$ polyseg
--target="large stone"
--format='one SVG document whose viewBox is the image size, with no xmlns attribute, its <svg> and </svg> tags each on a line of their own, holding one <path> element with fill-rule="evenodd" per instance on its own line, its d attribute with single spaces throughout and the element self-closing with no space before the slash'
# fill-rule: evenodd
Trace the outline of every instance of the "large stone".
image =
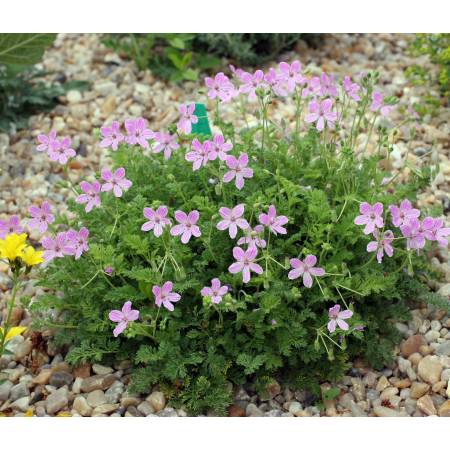
<svg viewBox="0 0 450 450">
<path fill-rule="evenodd" d="M 444 417 L 450 417 L 450 400 L 446 400 L 439 408 L 439 416 Z"/>
<path fill-rule="evenodd" d="M 90 406 L 94 408 L 107 403 L 107 399 L 105 393 L 101 390 L 97 390 L 90 392 L 87 397 L 87 401 Z"/>
<path fill-rule="evenodd" d="M 426 344 L 426 342 L 425 338 L 421 335 L 417 334 L 418 335 L 413 335 L 411 336 L 405 341 L 401 344 L 400 348 L 402 355 L 406 358 L 407 358 L 412 354 L 418 352 L 421 346 Z"/>
<path fill-rule="evenodd" d="M 0 384 L 0 402 L 6 402 L 6 401 L 9 397 L 9 395 L 13 386 L 13 384 L 11 381 L 7 380 Z"/>
<path fill-rule="evenodd" d="M 113 375 L 105 375 L 107 376 L 99 375 L 95 375 L 84 379 L 81 387 L 81 391 L 87 393 L 100 389 L 101 390 L 105 390 L 109 388 L 116 381 L 116 377 Z"/>
<path fill-rule="evenodd" d="M 427 383 L 419 382 L 413 382 L 411 386 L 410 393 L 410 397 L 414 399 L 418 399 L 424 395 L 429 391 L 430 387 Z"/>
<path fill-rule="evenodd" d="M 52 369 L 48 368 L 44 369 L 42 369 L 38 375 L 32 379 L 32 383 L 34 384 L 43 385 L 48 384 L 50 378 L 52 374 Z"/>
<path fill-rule="evenodd" d="M 13 387 L 10 392 L 9 398 L 11 402 L 13 402 L 20 398 L 25 397 L 30 395 L 30 392 L 25 382 L 21 382 Z"/>
<path fill-rule="evenodd" d="M 60 372 L 53 373 L 50 378 L 49 380 L 49 384 L 57 388 L 64 387 L 62 386 L 67 386 L 69 387 L 72 383 L 74 379 L 73 375 L 70 373 L 62 371 L 58 371 Z"/>
<path fill-rule="evenodd" d="M 428 355 L 421 360 L 418 365 L 418 374 L 422 379 L 430 384 L 434 384 L 438 382 L 440 378 L 443 367 L 437 356 Z"/>
<path fill-rule="evenodd" d="M 377 417 L 408 417 L 408 414 L 404 411 L 398 411 L 387 407 L 381 406 L 375 406 L 374 408 L 374 412 Z"/>
<path fill-rule="evenodd" d="M 436 354 L 442 356 L 450 356 L 450 341 L 445 341 L 447 342 L 442 343 L 438 346 L 436 350 Z"/>
<path fill-rule="evenodd" d="M 146 399 L 154 409 L 157 413 L 158 412 L 165 408 L 166 402 L 166 401 L 165 397 L 163 393 L 158 391 L 156 391 L 151 394 Z"/>
<path fill-rule="evenodd" d="M 46 404 L 46 409 L 48 414 L 54 414 L 56 413 L 68 405 L 68 390 L 66 386 L 64 386 L 51 394 L 47 397 Z"/>
<path fill-rule="evenodd" d="M 22 397 L 18 399 L 9 406 L 14 410 L 19 410 L 22 412 L 26 412 L 29 408 L 30 397 L 29 396 L 23 397 Z"/>
<path fill-rule="evenodd" d="M 428 395 L 424 395 L 424 396 L 417 400 L 417 407 L 423 412 L 427 415 L 436 415 L 437 413 L 436 409 L 430 396 Z"/>
<path fill-rule="evenodd" d="M 80 415 L 84 417 L 88 417 L 91 416 L 92 412 L 92 408 L 87 402 L 86 398 L 82 396 L 77 396 L 74 401 L 73 403 L 73 407 Z"/>
</svg>

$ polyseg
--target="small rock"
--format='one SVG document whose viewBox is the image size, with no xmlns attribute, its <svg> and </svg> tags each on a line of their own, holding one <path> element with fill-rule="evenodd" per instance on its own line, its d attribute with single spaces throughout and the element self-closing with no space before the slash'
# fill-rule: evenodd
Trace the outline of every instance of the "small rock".
<svg viewBox="0 0 450 450">
<path fill-rule="evenodd" d="M 15 402 L 11 403 L 10 407 L 14 410 L 19 410 L 23 412 L 25 412 L 29 409 L 29 405 L 30 397 L 28 396 L 17 399 Z"/>
<path fill-rule="evenodd" d="M 19 361 L 30 353 L 33 347 L 32 341 L 28 338 L 27 338 L 15 348 L 14 355 L 14 359 L 15 361 Z"/>
<path fill-rule="evenodd" d="M 13 384 L 11 381 L 7 380 L 0 384 L 0 402 L 4 402 L 9 399 L 9 395 L 13 386 Z"/>
<path fill-rule="evenodd" d="M 102 96 L 106 96 L 110 94 L 114 94 L 114 93 L 116 89 L 116 84 L 111 81 L 107 80 L 102 80 L 100 81 L 95 83 L 93 87 L 96 92 Z"/>
<path fill-rule="evenodd" d="M 41 369 L 40 373 L 35 377 L 31 380 L 33 384 L 43 385 L 48 384 L 50 378 L 52 374 L 52 369 L 48 368 L 49 369 Z"/>
<path fill-rule="evenodd" d="M 11 402 L 13 402 L 20 398 L 29 396 L 30 392 L 28 388 L 26 383 L 21 382 L 13 387 L 12 388 L 10 392 L 9 398 Z"/>
<path fill-rule="evenodd" d="M 375 373 L 373 372 L 368 372 L 363 378 L 363 382 L 367 387 L 372 388 L 376 385 L 377 381 L 377 377 Z"/>
<path fill-rule="evenodd" d="M 158 391 L 155 391 L 147 397 L 146 402 L 147 400 L 157 413 L 158 412 L 161 411 L 165 406 L 166 405 L 166 401 L 165 397 L 163 393 Z"/>
<path fill-rule="evenodd" d="M 176 417 L 178 416 L 177 412 L 174 408 L 168 407 L 162 410 L 157 413 L 157 416 L 162 417 Z"/>
<path fill-rule="evenodd" d="M 439 408 L 439 416 L 444 417 L 450 417 L 450 400 L 446 400 Z"/>
<path fill-rule="evenodd" d="M 114 369 L 110 367 L 105 366 L 98 364 L 93 364 L 92 367 L 93 372 L 98 375 L 106 375 L 110 374 L 114 372 Z"/>
<path fill-rule="evenodd" d="M 67 92 L 66 96 L 68 103 L 74 104 L 75 103 L 79 103 L 82 99 L 82 95 L 79 91 L 73 90 L 71 90 Z"/>
<path fill-rule="evenodd" d="M 73 374 L 75 378 L 79 377 L 80 378 L 86 378 L 90 377 L 91 369 L 91 365 L 87 363 L 82 365 L 81 365 L 73 369 Z"/>
<path fill-rule="evenodd" d="M 428 392 L 430 387 L 427 383 L 419 382 L 413 382 L 411 386 L 410 393 L 411 398 L 416 399 L 418 399 L 424 395 Z"/>
<path fill-rule="evenodd" d="M 60 371 L 52 374 L 49 380 L 50 385 L 55 386 L 53 387 L 59 388 L 66 385 L 69 387 L 72 383 L 74 379 L 73 375 L 70 373 L 62 371 Z"/>
<path fill-rule="evenodd" d="M 437 348 L 435 353 L 438 355 L 443 356 L 450 356 L 450 340 L 440 344 Z"/>
<path fill-rule="evenodd" d="M 394 387 L 388 387 L 390 388 L 386 388 L 380 395 L 380 399 L 383 401 L 384 400 L 388 400 L 399 392 L 398 388 Z"/>
<path fill-rule="evenodd" d="M 110 404 L 106 403 L 95 408 L 93 412 L 96 416 L 100 414 L 107 414 L 111 413 L 115 411 L 119 408 L 120 405 L 118 403 L 116 404 Z"/>
<path fill-rule="evenodd" d="M 417 407 L 423 412 L 429 416 L 430 415 L 436 415 L 437 413 L 436 409 L 430 396 L 428 395 L 424 395 L 424 396 L 417 400 Z"/>
<path fill-rule="evenodd" d="M 445 387 L 447 383 L 444 381 L 439 381 L 439 382 L 433 385 L 432 387 L 432 391 L 436 393 L 445 388 Z"/>
<path fill-rule="evenodd" d="M 149 414 L 153 414 L 155 413 L 155 409 L 153 407 L 149 402 L 145 401 L 144 401 L 137 406 L 138 411 L 140 411 L 144 416 L 148 416 Z"/>
<path fill-rule="evenodd" d="M 254 404 L 253 403 L 249 403 L 247 406 L 246 411 L 246 416 L 249 417 L 261 417 L 264 415 L 262 411 Z"/>
<path fill-rule="evenodd" d="M 113 404 L 118 403 L 122 394 L 124 390 L 124 387 L 122 382 L 116 381 L 105 393 L 108 403 Z"/>
<path fill-rule="evenodd" d="M 245 410 L 239 406 L 234 404 L 228 408 L 228 416 L 231 417 L 245 417 L 246 415 Z"/>
<path fill-rule="evenodd" d="M 73 403 L 73 407 L 80 415 L 84 417 L 88 417 L 91 416 L 92 412 L 92 408 L 87 402 L 86 398 L 82 396 L 77 396 L 74 401 Z"/>
<path fill-rule="evenodd" d="M 96 390 L 91 392 L 90 392 L 87 397 L 87 402 L 91 407 L 96 408 L 96 407 L 107 403 L 107 401 L 105 393 L 101 390 Z"/>
<path fill-rule="evenodd" d="M 106 376 L 100 375 L 95 375 L 84 379 L 81 385 L 81 391 L 87 393 L 100 389 L 101 390 L 105 390 L 109 388 L 116 381 L 116 377 L 111 374 Z"/>
<path fill-rule="evenodd" d="M 437 356 L 432 356 L 428 355 L 421 360 L 418 365 L 418 373 L 421 378 L 425 381 L 431 384 L 434 384 L 440 380 L 441 373 L 443 369 L 443 367 Z"/>
<path fill-rule="evenodd" d="M 420 346 L 424 345 L 426 342 L 425 338 L 422 335 L 418 334 L 417 335 L 413 335 L 411 336 L 405 341 L 401 344 L 400 349 L 402 356 L 406 357 L 407 359 L 410 355 L 419 351 Z"/>
<path fill-rule="evenodd" d="M 393 410 L 393 409 L 382 406 L 375 406 L 374 408 L 374 412 L 376 416 L 381 417 L 407 417 L 408 415 L 405 411 L 401 411 Z"/>
<path fill-rule="evenodd" d="M 428 343 L 435 342 L 440 336 L 440 335 L 439 331 L 434 330 L 430 330 L 425 334 L 425 338 Z"/>
<path fill-rule="evenodd" d="M 127 396 L 123 396 L 121 399 L 120 404 L 122 407 L 127 408 L 131 406 L 137 406 L 141 401 L 139 398 Z"/>
<path fill-rule="evenodd" d="M 393 383 L 396 388 L 401 389 L 409 388 L 411 385 L 411 380 L 410 380 L 406 378 L 404 379 L 398 380 Z"/>
<path fill-rule="evenodd" d="M 64 386 L 49 395 L 46 400 L 46 410 L 48 414 L 54 414 L 62 409 L 68 405 L 68 390 L 66 386 Z"/>
<path fill-rule="evenodd" d="M 303 410 L 302 406 L 299 402 L 293 401 L 290 404 L 289 409 L 289 413 L 293 414 L 294 416 L 298 416 L 301 411 Z"/>
<path fill-rule="evenodd" d="M 366 394 L 366 390 L 364 385 L 361 379 L 359 378 L 352 378 L 352 384 L 353 388 L 352 391 L 356 399 L 356 401 L 361 401 L 365 399 Z"/>
<path fill-rule="evenodd" d="M 385 376 L 381 376 L 379 380 L 376 387 L 376 390 L 380 392 L 387 388 L 391 386 L 390 382 L 388 380 Z"/>
</svg>

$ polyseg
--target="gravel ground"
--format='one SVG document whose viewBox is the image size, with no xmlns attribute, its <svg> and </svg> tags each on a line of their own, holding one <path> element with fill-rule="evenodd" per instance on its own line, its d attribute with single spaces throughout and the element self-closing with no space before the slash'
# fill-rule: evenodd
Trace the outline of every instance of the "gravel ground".
<svg viewBox="0 0 450 450">
<path fill-rule="evenodd" d="M 89 81 L 92 87 L 85 92 L 71 91 L 51 113 L 31 117 L 30 128 L 11 136 L 0 134 L 0 219 L 14 213 L 26 218 L 28 207 L 47 198 L 63 212 L 68 191 L 54 186 L 63 176 L 62 171 L 41 154 L 33 151 L 36 134 L 54 129 L 72 138 L 78 155 L 70 164 L 72 181 L 76 183 L 106 162 L 106 157 L 92 136 L 92 130 L 112 120 L 122 121 L 128 117 L 145 116 L 154 130 L 165 128 L 177 118 L 177 107 L 180 102 L 197 99 L 198 83 L 187 83 L 181 88 L 155 79 L 150 72 L 138 72 L 132 62 L 125 61 L 101 44 L 99 35 L 60 35 L 53 48 L 46 53 L 43 63 L 44 69 L 55 73 L 49 78 L 62 77 Z M 450 315 L 425 307 L 411 311 L 413 318 L 410 322 L 396 324 L 404 337 L 393 365 L 378 373 L 359 360 L 338 385 L 342 393 L 334 400 L 325 401 L 325 410 L 321 411 L 314 406 L 316 399 L 304 391 L 293 391 L 274 384 L 265 397 L 258 396 L 250 386 L 234 386 L 235 403 L 229 410 L 229 416 L 450 416 Z M 9 344 L 14 355 L 0 359 L 0 369 L 7 373 L 8 381 L 0 385 L 0 415 L 147 416 L 186 416 L 186 411 L 171 408 L 157 386 L 147 398 L 135 398 L 128 394 L 129 362 L 125 361 L 111 368 L 93 364 L 72 369 L 49 341 L 40 346 L 36 336 L 15 337 Z M 405 54 L 411 35 L 338 35 L 326 38 L 323 47 L 311 50 L 300 44 L 294 52 L 284 55 L 285 60 L 299 59 L 313 71 L 321 69 L 338 74 L 354 74 L 370 70 L 380 70 L 380 83 L 387 94 L 399 96 L 404 104 L 417 101 L 427 88 L 411 87 L 404 76 L 404 70 L 413 63 L 428 64 L 425 58 L 414 60 Z M 450 218 L 449 186 L 450 182 L 450 109 L 442 108 L 436 117 L 428 117 L 418 126 L 416 135 L 412 139 L 406 130 L 400 130 L 393 153 L 393 170 L 402 166 L 405 160 L 417 165 L 430 161 L 440 166 L 431 187 L 420 195 L 419 206 L 443 205 L 447 222 Z M 443 280 L 434 287 L 450 298 L 450 272 L 448 249 L 429 255 L 437 269 L 443 273 Z M 4 307 L 10 291 L 5 265 L 0 265 L 0 312 Z M 14 311 L 15 324 L 27 325 L 31 321 L 27 312 L 18 306 Z M 293 114 L 292 106 L 282 105 L 272 114 L 288 118 Z M 24 295 L 35 296 L 40 291 L 30 282 L 25 287 Z M 403 118 L 395 111 L 393 119 L 398 123 Z M 31 238 L 38 239 L 38 235 L 31 231 Z M 331 386 L 325 383 L 322 387 L 325 391 Z"/>
</svg>

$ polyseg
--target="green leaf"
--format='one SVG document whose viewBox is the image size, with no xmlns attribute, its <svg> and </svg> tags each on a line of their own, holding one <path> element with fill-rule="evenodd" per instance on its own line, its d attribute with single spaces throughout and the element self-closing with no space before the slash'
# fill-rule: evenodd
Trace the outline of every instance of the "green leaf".
<svg viewBox="0 0 450 450">
<path fill-rule="evenodd" d="M 324 396 L 324 400 L 332 400 L 338 397 L 340 393 L 340 388 L 336 387 L 333 387 L 324 392 L 323 398 Z"/>
</svg>

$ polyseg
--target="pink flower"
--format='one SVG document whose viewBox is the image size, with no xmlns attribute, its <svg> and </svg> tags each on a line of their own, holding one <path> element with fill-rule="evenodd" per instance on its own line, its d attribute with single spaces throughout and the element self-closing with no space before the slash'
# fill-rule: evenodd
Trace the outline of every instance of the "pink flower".
<svg viewBox="0 0 450 450">
<path fill-rule="evenodd" d="M 202 144 L 198 139 L 194 139 L 191 144 L 192 148 L 191 152 L 186 153 L 185 158 L 188 162 L 193 162 L 193 171 L 199 170 L 202 165 L 205 166 L 210 159 L 211 141 L 206 141 Z"/>
<path fill-rule="evenodd" d="M 39 134 L 37 138 L 37 139 L 40 144 L 36 148 L 37 151 L 42 152 L 48 152 L 53 146 L 57 146 L 58 145 L 58 141 L 56 137 L 56 131 L 52 130 L 48 135 L 43 134 Z"/>
<path fill-rule="evenodd" d="M 149 146 L 148 140 L 154 138 L 154 132 L 147 127 L 147 121 L 143 118 L 139 118 L 137 119 L 127 119 L 125 122 L 125 128 L 127 131 L 127 135 L 125 138 L 126 142 L 131 145 L 140 145 L 143 149 L 147 149 Z"/>
<path fill-rule="evenodd" d="M 378 202 L 373 205 L 373 206 L 366 202 L 362 202 L 360 205 L 360 210 L 361 214 L 354 219 L 354 223 L 357 225 L 365 225 L 363 232 L 367 235 L 372 233 L 377 228 L 383 228 L 384 222 L 382 217 L 383 211 L 383 207 L 382 203 Z"/>
<path fill-rule="evenodd" d="M 321 84 L 320 91 L 322 96 L 331 95 L 329 96 L 337 97 L 338 95 L 338 91 L 335 83 L 334 76 L 333 74 L 327 75 L 324 71 L 321 75 L 320 80 L 320 86 Z"/>
<path fill-rule="evenodd" d="M 153 153 L 158 153 L 162 151 L 164 152 L 164 157 L 167 161 L 171 156 L 172 152 L 180 147 L 177 141 L 177 137 L 169 133 L 157 132 L 155 135 L 155 140 L 157 144 L 153 150 Z"/>
<path fill-rule="evenodd" d="M 217 229 L 222 231 L 228 229 L 229 231 L 230 238 L 234 239 L 237 234 L 238 227 L 244 230 L 249 227 L 248 223 L 242 216 L 244 213 L 244 204 L 240 204 L 231 209 L 226 207 L 222 207 L 219 209 L 219 213 L 223 219 L 217 225 Z"/>
<path fill-rule="evenodd" d="M 71 140 L 68 136 L 59 141 L 54 141 L 50 146 L 48 150 L 48 155 L 52 161 L 56 161 L 63 165 L 67 163 L 69 159 L 75 156 L 76 154 L 75 150 L 71 148 Z"/>
<path fill-rule="evenodd" d="M 201 234 L 200 228 L 196 224 L 199 219 L 199 212 L 196 210 L 191 211 L 188 215 L 182 211 L 179 210 L 175 212 L 175 218 L 179 224 L 172 227 L 170 231 L 172 236 L 176 236 L 181 235 L 181 241 L 183 244 L 187 244 L 192 236 L 199 237 Z"/>
<path fill-rule="evenodd" d="M 75 259 L 78 260 L 84 252 L 88 252 L 89 248 L 88 244 L 89 230 L 83 226 L 78 232 L 72 229 L 67 232 L 66 235 L 67 241 L 71 242 L 70 246 L 73 246 Z"/>
<path fill-rule="evenodd" d="M 305 118 L 306 123 L 311 123 L 316 122 L 316 129 L 321 132 L 325 126 L 325 121 L 329 129 L 330 128 L 334 128 L 334 123 L 337 119 L 337 113 L 332 111 L 331 110 L 333 106 L 333 101 L 329 99 L 322 100 L 320 103 L 315 99 L 310 102 L 308 106 L 309 112 Z"/>
<path fill-rule="evenodd" d="M 9 220 L 3 221 L 0 220 L 0 239 L 4 239 L 6 235 L 10 234 L 11 233 L 21 234 L 25 231 L 24 230 L 20 223 L 20 219 L 18 215 L 14 215 L 9 218 Z"/>
<path fill-rule="evenodd" d="M 379 111 L 382 116 L 387 116 L 394 109 L 394 105 L 384 105 L 384 98 L 382 93 L 378 91 L 374 91 L 372 94 L 372 102 L 370 108 L 370 110 L 375 112 Z"/>
<path fill-rule="evenodd" d="M 213 136 L 213 140 L 210 145 L 210 154 L 209 159 L 214 161 L 218 155 L 220 160 L 225 161 L 229 155 L 227 154 L 234 146 L 229 142 L 225 142 L 224 136 L 220 135 L 221 134 L 217 134 Z"/>
<path fill-rule="evenodd" d="M 234 179 L 235 179 L 235 185 L 240 191 L 244 186 L 244 178 L 253 178 L 253 170 L 247 167 L 248 163 L 248 155 L 245 153 L 241 153 L 239 158 L 232 156 L 228 156 L 226 160 L 226 164 L 230 171 L 226 172 L 223 177 L 223 182 L 227 183 Z"/>
<path fill-rule="evenodd" d="M 49 261 L 55 258 L 62 258 L 67 255 L 74 255 L 76 250 L 75 249 L 73 241 L 69 239 L 67 232 L 59 232 L 54 239 L 50 237 L 44 237 L 41 242 L 44 249 L 43 257 L 45 261 Z"/>
<path fill-rule="evenodd" d="M 120 125 L 118 121 L 113 121 L 110 126 L 104 126 L 99 129 L 103 138 L 99 146 L 103 148 L 110 147 L 115 151 L 117 150 L 119 144 L 125 140 L 124 135 L 120 131 Z"/>
<path fill-rule="evenodd" d="M 420 216 L 420 212 L 418 209 L 414 209 L 411 204 L 410 200 L 404 199 L 400 204 L 400 208 L 395 205 L 390 205 L 389 208 L 392 218 L 392 222 L 394 226 L 398 227 L 407 223 L 412 219 L 416 219 Z"/>
<path fill-rule="evenodd" d="M 343 82 L 343 86 L 345 91 L 348 96 L 357 102 L 361 100 L 361 99 L 358 93 L 360 89 L 360 87 L 357 83 L 353 83 L 350 77 L 349 76 L 345 76 Z"/>
<path fill-rule="evenodd" d="M 237 242 L 238 245 L 242 245 L 246 244 L 249 248 L 252 247 L 266 248 L 266 241 L 261 237 L 264 231 L 264 227 L 261 225 L 256 225 L 253 229 L 249 226 L 245 231 L 246 236 L 240 238 Z"/>
<path fill-rule="evenodd" d="M 285 216 L 276 216 L 276 209 L 274 205 L 270 205 L 267 214 L 263 213 L 259 215 L 259 220 L 261 224 L 269 228 L 269 230 L 275 234 L 275 235 L 280 234 L 287 234 L 287 230 L 283 226 L 288 222 L 288 218 Z"/>
<path fill-rule="evenodd" d="M 444 223 L 443 219 L 435 218 L 437 219 L 431 218 L 425 218 L 423 222 L 427 221 L 426 226 L 426 230 L 423 232 L 426 238 L 431 241 L 437 241 L 439 245 L 444 247 L 448 245 L 448 241 L 447 237 L 450 236 L 450 228 L 444 228 Z"/>
<path fill-rule="evenodd" d="M 150 219 L 142 225 L 141 230 L 144 231 L 149 231 L 153 229 L 153 232 L 156 237 L 158 237 L 162 235 L 164 227 L 168 225 L 171 225 L 171 221 L 167 218 L 168 210 L 167 206 L 161 205 L 156 211 L 151 208 L 145 207 L 143 211 L 144 217 Z"/>
<path fill-rule="evenodd" d="M 297 258 L 290 259 L 290 264 L 293 269 L 288 273 L 288 279 L 293 280 L 303 275 L 303 283 L 305 287 L 310 288 L 312 287 L 313 281 L 312 276 L 316 276 L 316 277 L 325 275 L 325 270 L 319 267 L 315 267 L 317 260 L 316 256 L 312 255 L 307 255 L 303 261 Z"/>
<path fill-rule="evenodd" d="M 108 266 L 104 268 L 104 273 L 109 276 L 112 276 L 114 270 L 112 266 Z"/>
<path fill-rule="evenodd" d="M 55 219 L 51 213 L 51 209 L 50 204 L 45 200 L 40 207 L 33 205 L 29 208 L 29 212 L 32 218 L 27 224 L 32 228 L 38 228 L 41 233 L 44 233 L 47 229 L 49 224 L 53 223 Z"/>
<path fill-rule="evenodd" d="M 210 99 L 219 98 L 223 102 L 229 102 L 235 94 L 235 88 L 227 76 L 221 72 L 216 74 L 214 78 L 206 77 L 205 82 L 206 87 L 209 89 L 207 94 Z"/>
<path fill-rule="evenodd" d="M 280 79 L 287 83 L 287 88 L 288 92 L 293 92 L 297 85 L 301 85 L 305 83 L 306 79 L 301 73 L 301 63 L 297 60 L 291 64 L 284 62 L 279 63 Z"/>
<path fill-rule="evenodd" d="M 253 74 L 246 72 L 241 74 L 240 78 L 243 84 L 239 87 L 239 92 L 248 94 L 248 100 L 254 100 L 257 98 L 256 93 L 256 89 L 266 86 L 264 82 L 264 74 L 262 70 L 256 70 Z"/>
<path fill-rule="evenodd" d="M 121 197 L 123 193 L 122 191 L 126 191 L 132 186 L 132 182 L 125 178 L 125 170 L 123 167 L 119 167 L 113 174 L 110 169 L 104 168 L 101 173 L 101 178 L 107 182 L 103 184 L 101 190 L 103 192 L 113 191 L 115 197 Z"/>
<path fill-rule="evenodd" d="M 237 273 L 242 272 L 243 276 L 243 282 L 246 283 L 250 282 L 251 272 L 252 271 L 258 274 L 262 274 L 263 270 L 261 266 L 254 262 L 257 255 L 257 251 L 256 247 L 250 247 L 245 251 L 239 247 L 233 247 L 233 255 L 236 260 L 236 262 L 230 265 L 228 269 L 230 273 L 236 274 Z"/>
<path fill-rule="evenodd" d="M 330 319 L 327 325 L 329 332 L 332 333 L 336 330 L 336 325 L 343 330 L 349 330 L 349 325 L 345 321 L 345 319 L 349 319 L 353 316 L 353 312 L 350 310 L 346 310 L 340 311 L 340 305 L 337 304 L 329 309 L 329 313 L 328 314 Z"/>
<path fill-rule="evenodd" d="M 155 297 L 155 304 L 159 307 L 163 306 L 170 311 L 174 311 L 174 307 L 173 303 L 178 302 L 181 298 L 180 294 L 172 292 L 173 287 L 173 283 L 167 280 L 162 287 L 158 286 L 153 286 L 152 291 Z"/>
<path fill-rule="evenodd" d="M 204 297 L 211 297 L 211 301 L 216 304 L 218 304 L 222 301 L 222 297 L 228 292 L 228 286 L 221 286 L 221 281 L 217 278 L 211 279 L 211 287 L 204 286 L 201 291 L 201 295 Z"/>
<path fill-rule="evenodd" d="M 81 190 L 85 193 L 80 195 L 75 199 L 76 203 L 82 204 L 86 203 L 85 211 L 88 213 L 92 210 L 94 206 L 98 208 L 101 204 L 100 195 L 99 196 L 101 189 L 101 185 L 98 181 L 94 181 L 92 184 L 83 180 L 80 184 Z"/>
<path fill-rule="evenodd" d="M 132 301 L 128 301 L 124 303 L 121 311 L 117 310 L 112 310 L 109 314 L 109 319 L 114 322 L 119 324 L 114 328 L 113 333 L 114 337 L 116 337 L 122 333 L 125 330 L 129 323 L 138 320 L 139 316 L 139 310 L 132 310 Z"/>
<path fill-rule="evenodd" d="M 382 238 L 380 238 L 380 234 L 376 228 L 373 232 L 373 234 L 376 240 L 372 241 L 367 244 L 367 252 L 377 252 L 376 256 L 378 263 L 381 263 L 385 252 L 386 256 L 393 257 L 393 249 L 392 244 L 394 237 L 393 231 L 389 230 L 385 231 Z"/>
<path fill-rule="evenodd" d="M 426 242 L 424 231 L 422 224 L 418 219 L 414 218 L 399 227 L 401 231 L 403 236 L 407 238 L 407 249 L 414 249 L 418 250 L 423 248 L 425 246 Z M 425 217 L 424 221 L 426 225 L 429 225 L 430 230 L 433 224 L 427 222 Z"/>
<path fill-rule="evenodd" d="M 188 105 L 183 104 L 179 106 L 179 110 L 181 117 L 177 124 L 177 130 L 179 133 L 190 134 L 192 131 L 192 124 L 198 123 L 198 117 L 194 113 L 195 109 L 195 105 L 196 104 L 192 103 Z"/>
</svg>

